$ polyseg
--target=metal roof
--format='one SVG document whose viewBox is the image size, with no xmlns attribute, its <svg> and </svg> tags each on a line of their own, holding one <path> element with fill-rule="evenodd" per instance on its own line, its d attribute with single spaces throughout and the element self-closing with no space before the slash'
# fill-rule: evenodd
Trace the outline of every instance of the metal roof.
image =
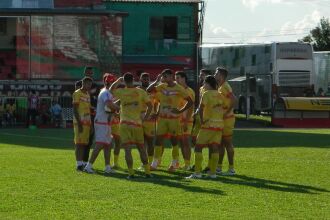
<svg viewBox="0 0 330 220">
<path fill-rule="evenodd" d="M 105 1 L 112 2 L 110 1 L 115 2 L 144 2 L 161 3 L 198 3 L 202 1 L 203 0 L 103 0 Z"/>
</svg>

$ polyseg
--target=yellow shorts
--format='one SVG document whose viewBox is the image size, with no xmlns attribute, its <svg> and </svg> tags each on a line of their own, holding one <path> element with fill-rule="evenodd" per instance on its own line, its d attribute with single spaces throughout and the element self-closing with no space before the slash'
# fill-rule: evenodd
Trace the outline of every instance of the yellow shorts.
<svg viewBox="0 0 330 220">
<path fill-rule="evenodd" d="M 193 128 L 191 134 L 192 137 L 197 137 L 198 134 L 200 129 L 201 125 L 200 117 L 195 116 L 197 117 L 195 117 L 195 122 L 193 126 Z"/>
<path fill-rule="evenodd" d="M 143 127 L 144 135 L 150 137 L 154 137 L 155 135 L 155 131 L 156 131 L 155 127 L 156 125 L 156 121 L 154 120 L 148 120 L 143 122 Z"/>
<path fill-rule="evenodd" d="M 113 117 L 111 121 L 111 133 L 114 139 L 115 138 L 119 138 L 120 136 L 120 131 L 119 126 L 120 128 L 119 123 L 120 123 L 119 118 L 115 117 Z"/>
<path fill-rule="evenodd" d="M 201 128 L 197 136 L 196 145 L 196 147 L 202 148 L 204 147 L 208 147 L 208 146 L 213 144 L 220 145 L 222 137 L 222 129 L 218 128 Z"/>
<path fill-rule="evenodd" d="M 120 126 L 120 131 L 121 145 L 124 147 L 135 145 L 139 147 L 143 147 L 144 145 L 144 134 L 142 125 L 132 125 L 124 123 L 121 123 Z"/>
<path fill-rule="evenodd" d="M 90 125 L 83 125 L 83 130 L 80 134 L 78 130 L 78 125 L 76 124 L 74 124 L 74 143 L 77 145 L 87 145 L 89 143 L 89 139 L 91 127 Z"/>
<path fill-rule="evenodd" d="M 181 132 L 181 129 L 180 118 L 175 118 L 171 119 L 167 118 L 162 118 L 160 117 L 157 122 L 156 129 L 156 135 L 159 136 L 167 136 L 165 135 L 174 136 L 179 136 Z"/>
<path fill-rule="evenodd" d="M 222 135 L 223 138 L 231 138 L 233 136 L 233 132 L 235 123 L 235 116 L 227 118 L 224 119 L 224 127 Z"/>
<path fill-rule="evenodd" d="M 184 127 L 183 129 L 184 124 L 182 121 L 180 127 L 181 127 L 181 131 L 180 135 L 183 136 L 191 136 L 192 134 L 193 126 L 193 122 L 188 122 L 187 125 L 187 131 L 184 131 Z"/>
</svg>

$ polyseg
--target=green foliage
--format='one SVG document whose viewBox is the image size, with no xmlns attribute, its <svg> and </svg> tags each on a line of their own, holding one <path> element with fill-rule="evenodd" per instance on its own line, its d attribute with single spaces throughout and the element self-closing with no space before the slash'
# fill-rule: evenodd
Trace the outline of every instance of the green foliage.
<svg viewBox="0 0 330 220">
<path fill-rule="evenodd" d="M 299 41 L 311 43 L 312 44 L 315 51 L 329 51 L 330 49 L 330 23 L 328 18 L 323 17 L 318 25 L 318 26 L 311 30 L 309 35 L 305 36 L 302 40 Z"/>
<path fill-rule="evenodd" d="M 144 179 L 140 174 L 136 180 L 125 180 L 127 173 L 123 170 L 108 176 L 103 173 L 103 158 L 101 154 L 95 165 L 98 174 L 91 175 L 75 171 L 74 153 L 72 143 L 72 129 L 46 130 L 0 129 L 0 166 L 1 170 L 0 183 L 0 219 L 327 219 L 330 215 L 329 205 L 330 201 L 329 190 L 330 156 L 329 129 L 317 130 L 305 129 L 293 130 L 247 129 L 235 131 L 236 161 L 237 177 L 220 177 L 216 180 L 205 179 L 188 181 L 184 179 L 190 172 L 167 173 L 167 168 L 171 155 L 170 149 L 165 149 L 163 164 L 160 171 L 154 172 L 154 179 Z M 136 150 L 134 153 L 134 166 L 138 168 L 140 164 Z M 123 150 L 120 156 L 121 167 L 125 167 Z M 207 161 L 207 150 L 204 149 L 204 167 Z M 227 169 L 227 160 L 224 165 Z"/>
</svg>

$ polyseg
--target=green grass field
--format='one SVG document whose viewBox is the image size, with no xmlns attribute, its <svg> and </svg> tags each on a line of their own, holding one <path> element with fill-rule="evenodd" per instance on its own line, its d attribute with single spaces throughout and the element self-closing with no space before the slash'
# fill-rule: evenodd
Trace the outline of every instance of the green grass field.
<svg viewBox="0 0 330 220">
<path fill-rule="evenodd" d="M 184 180 L 189 173 L 179 172 L 172 174 L 167 172 L 165 166 L 155 173 L 153 179 L 138 178 L 134 180 L 126 180 L 125 170 L 109 176 L 103 174 L 103 158 L 101 154 L 95 166 L 99 174 L 76 173 L 71 129 L 51 130 L 0 129 L 0 219 L 225 219 L 330 219 L 330 130 L 237 130 L 235 134 L 237 176 L 231 177 L 220 177 L 216 180 Z M 170 160 L 170 150 L 166 149 L 164 165 L 168 165 Z M 140 165 L 137 154 L 135 154 L 135 168 Z M 124 168 L 123 152 L 121 152 L 121 163 Z"/>
</svg>

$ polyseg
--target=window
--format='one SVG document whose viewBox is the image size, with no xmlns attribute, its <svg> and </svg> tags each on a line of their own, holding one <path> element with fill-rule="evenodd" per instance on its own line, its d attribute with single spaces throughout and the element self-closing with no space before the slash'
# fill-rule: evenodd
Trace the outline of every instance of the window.
<svg viewBox="0 0 330 220">
<path fill-rule="evenodd" d="M 191 21 L 190 17 L 184 16 L 179 18 L 178 27 L 178 39 L 187 40 L 189 40 L 191 37 Z"/>
<path fill-rule="evenodd" d="M 253 54 L 252 57 L 251 62 L 252 66 L 255 66 L 256 64 L 256 54 Z"/>
<path fill-rule="evenodd" d="M 149 24 L 150 30 L 150 38 L 153 39 L 177 39 L 178 37 L 177 28 L 178 30 L 178 18 L 176 17 L 151 17 L 150 20 L 150 26 Z"/>
</svg>

